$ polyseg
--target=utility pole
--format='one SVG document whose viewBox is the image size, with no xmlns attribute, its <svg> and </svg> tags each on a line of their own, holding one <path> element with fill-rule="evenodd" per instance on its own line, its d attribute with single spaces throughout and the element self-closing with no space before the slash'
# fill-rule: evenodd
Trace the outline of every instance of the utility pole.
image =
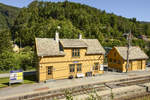
<svg viewBox="0 0 150 100">
<path fill-rule="evenodd" d="M 126 70 L 126 74 L 128 72 L 129 64 L 129 56 L 130 52 L 129 51 L 131 44 L 131 29 L 129 33 L 127 33 L 123 34 L 127 36 L 128 43 L 127 48 L 127 59 Z"/>
<path fill-rule="evenodd" d="M 19 55 L 21 52 L 20 53 L 21 49 L 21 34 L 18 35 L 20 36 L 19 43 L 20 41 L 19 46 Z"/>
</svg>

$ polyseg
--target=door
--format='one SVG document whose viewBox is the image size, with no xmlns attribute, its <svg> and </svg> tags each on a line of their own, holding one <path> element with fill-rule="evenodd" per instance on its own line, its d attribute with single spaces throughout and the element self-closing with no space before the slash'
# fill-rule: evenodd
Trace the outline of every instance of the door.
<svg viewBox="0 0 150 100">
<path fill-rule="evenodd" d="M 48 79 L 52 79 L 53 77 L 53 66 L 47 66 L 46 71 L 46 77 L 47 81 Z"/>
<path fill-rule="evenodd" d="M 142 69 L 142 61 L 139 60 L 137 66 L 138 66 L 138 70 L 141 69 Z"/>
<path fill-rule="evenodd" d="M 98 61 L 97 63 L 94 63 L 94 65 L 93 69 L 95 74 L 99 72 L 99 67 L 100 69 Z"/>
</svg>

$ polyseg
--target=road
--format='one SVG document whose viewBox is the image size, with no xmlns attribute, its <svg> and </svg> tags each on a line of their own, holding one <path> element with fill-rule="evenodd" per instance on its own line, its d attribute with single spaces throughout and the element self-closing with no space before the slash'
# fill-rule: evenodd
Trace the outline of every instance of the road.
<svg viewBox="0 0 150 100">
<path fill-rule="evenodd" d="M 24 75 L 32 75 L 36 73 L 36 71 L 24 71 Z M 9 73 L 2 73 L 4 74 L 0 74 L 0 78 L 2 78 L 9 77 Z"/>
</svg>

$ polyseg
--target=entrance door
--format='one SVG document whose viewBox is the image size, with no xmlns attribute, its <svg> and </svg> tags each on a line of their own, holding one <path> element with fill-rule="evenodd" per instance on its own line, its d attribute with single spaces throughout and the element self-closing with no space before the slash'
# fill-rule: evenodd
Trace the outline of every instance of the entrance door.
<svg viewBox="0 0 150 100">
<path fill-rule="evenodd" d="M 47 66 L 46 71 L 46 77 L 47 81 L 48 79 L 52 79 L 53 77 L 53 66 Z"/>
<path fill-rule="evenodd" d="M 94 68 L 93 66 L 94 74 L 95 74 L 99 72 L 99 67 L 100 69 L 98 61 L 97 63 L 94 63 Z"/>
<path fill-rule="evenodd" d="M 138 67 L 138 69 L 142 69 L 142 61 L 139 60 L 137 65 Z"/>
</svg>

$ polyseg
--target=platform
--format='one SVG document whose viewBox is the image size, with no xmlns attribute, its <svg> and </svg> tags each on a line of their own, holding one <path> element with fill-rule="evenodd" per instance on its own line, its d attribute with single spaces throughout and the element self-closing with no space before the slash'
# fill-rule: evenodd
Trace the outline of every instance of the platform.
<svg viewBox="0 0 150 100">
<path fill-rule="evenodd" d="M 43 91 L 59 89 L 64 88 L 77 86 L 82 85 L 94 83 L 103 82 L 109 82 L 111 81 L 124 79 L 129 78 L 144 76 L 150 76 L 150 68 L 145 69 L 147 70 L 141 71 L 137 71 L 125 73 L 111 72 L 106 72 L 103 74 L 98 76 L 86 77 L 82 78 L 68 79 L 58 80 L 52 81 L 45 83 L 26 84 L 15 87 L 8 87 L 0 89 L 0 98 L 1 96 L 0 100 L 3 98 L 7 97 L 11 97 L 21 95 L 31 94 L 35 92 L 39 92 Z"/>
</svg>

